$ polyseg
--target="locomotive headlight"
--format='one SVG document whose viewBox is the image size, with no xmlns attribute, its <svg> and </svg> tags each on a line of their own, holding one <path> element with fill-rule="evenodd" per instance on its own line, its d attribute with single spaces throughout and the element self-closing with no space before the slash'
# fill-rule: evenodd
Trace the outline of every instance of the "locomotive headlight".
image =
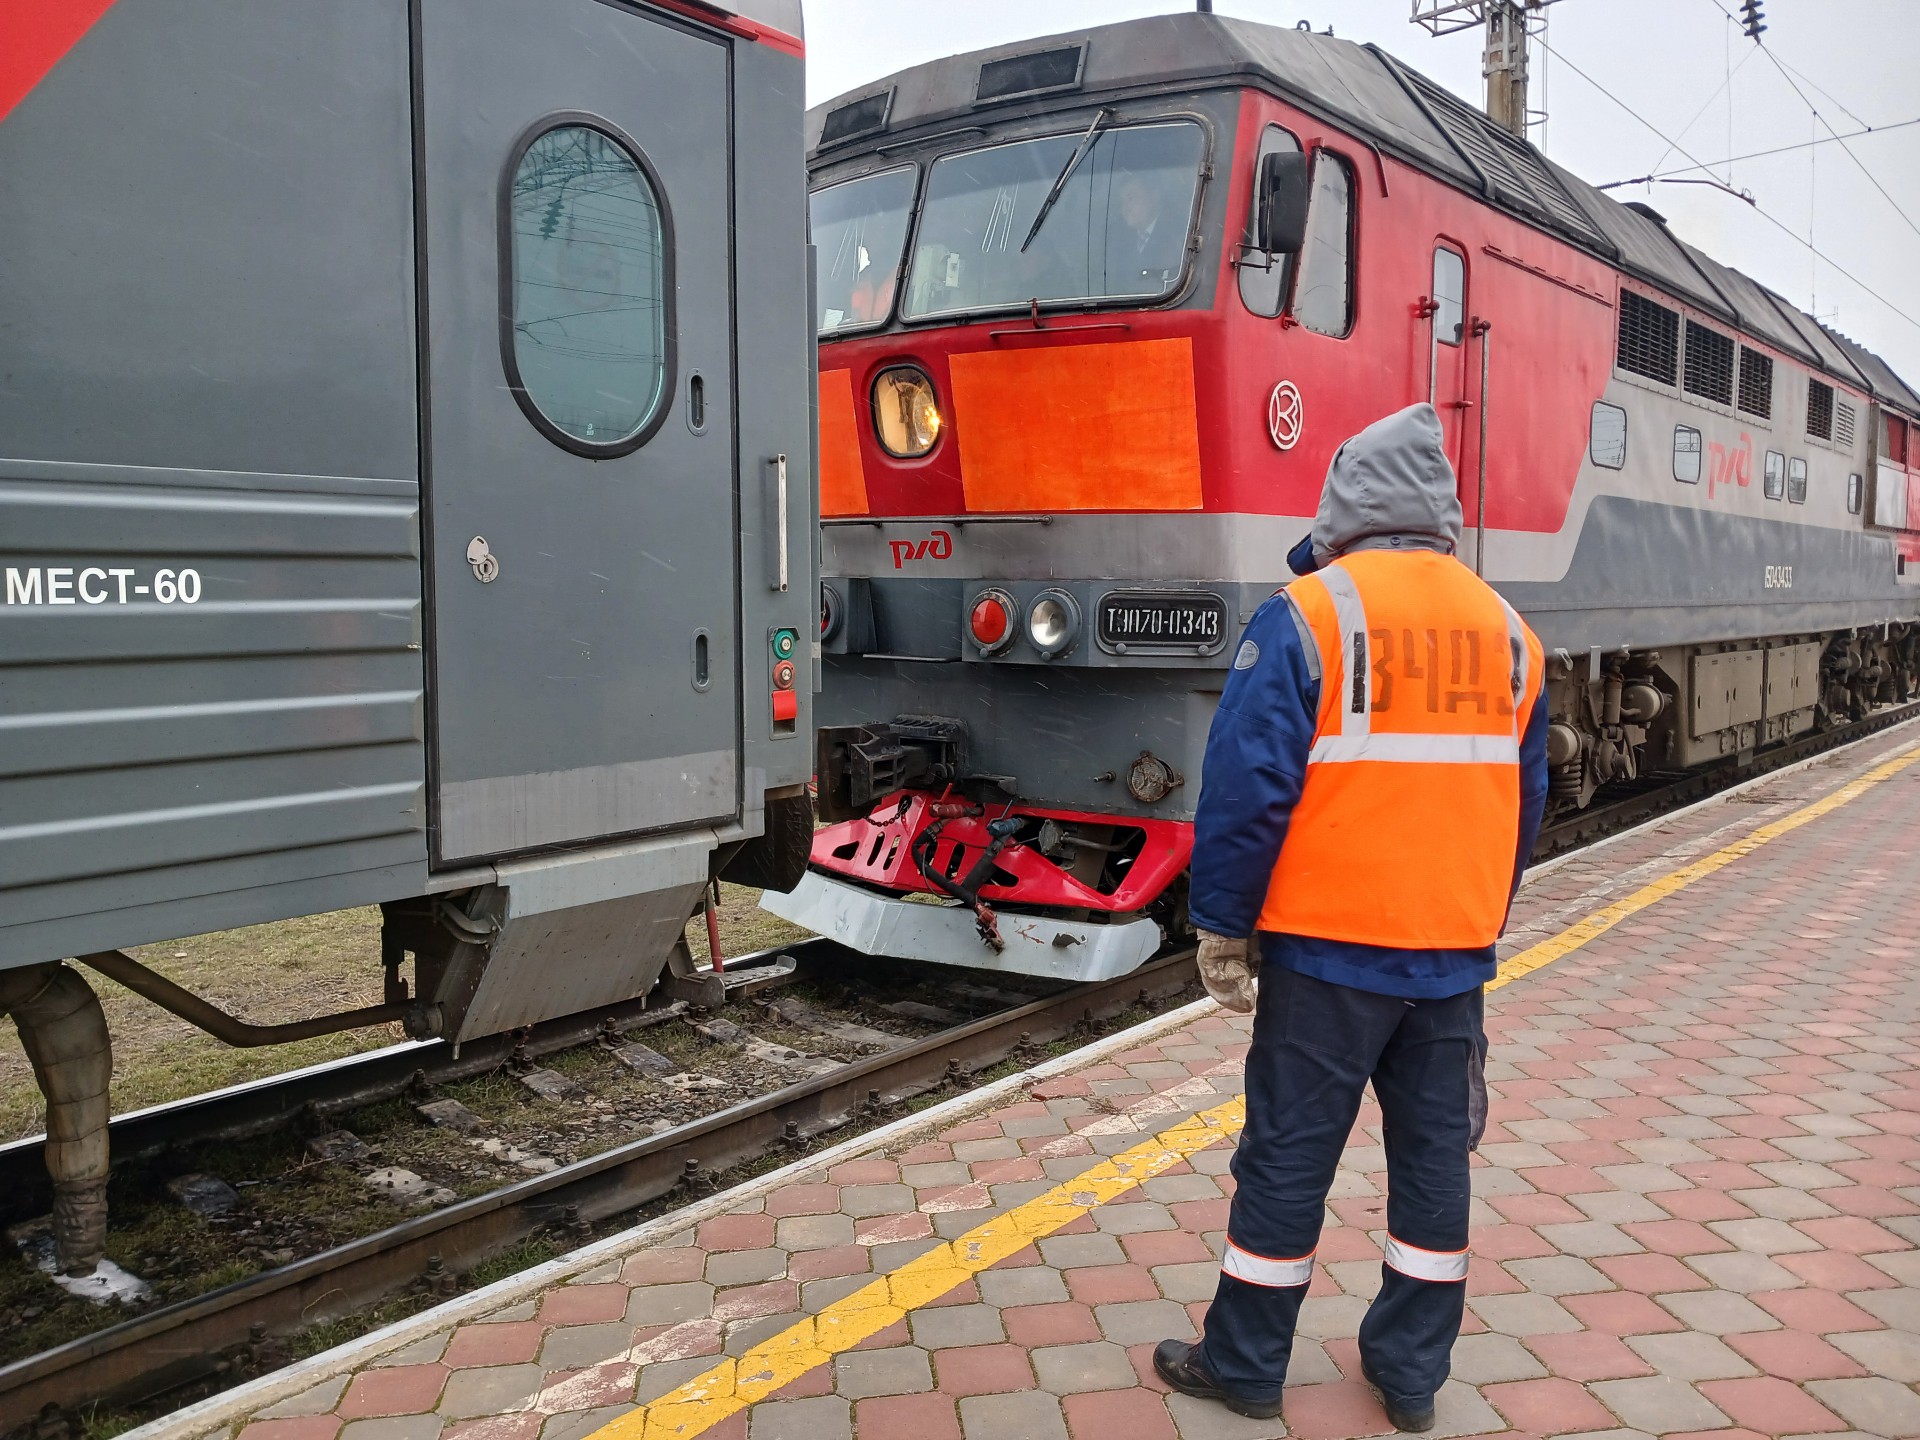
<svg viewBox="0 0 1920 1440">
<path fill-rule="evenodd" d="M 1066 653 L 1077 639 L 1080 624 L 1079 607 L 1070 596 L 1060 591 L 1047 591 L 1034 601 L 1027 614 L 1026 627 L 1028 639 L 1041 654 L 1050 659 Z"/>
<path fill-rule="evenodd" d="M 876 433 L 886 451 L 899 458 L 916 458 L 926 455 L 934 446 L 944 424 L 930 377 L 916 366 L 898 366 L 882 371 L 875 379 L 872 394 L 872 408 Z"/>
</svg>

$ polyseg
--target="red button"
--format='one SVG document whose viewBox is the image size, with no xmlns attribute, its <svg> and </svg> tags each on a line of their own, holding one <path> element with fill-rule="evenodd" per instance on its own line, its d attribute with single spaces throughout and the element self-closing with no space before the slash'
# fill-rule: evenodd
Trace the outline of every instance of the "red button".
<svg viewBox="0 0 1920 1440">
<path fill-rule="evenodd" d="M 793 723 L 797 721 L 798 713 L 798 696 L 796 691 L 788 690 L 771 692 L 773 720 L 782 723 Z"/>
<path fill-rule="evenodd" d="M 998 645 L 1007 637 L 1011 624 L 1011 618 L 1005 605 L 997 599 L 989 596 L 978 601 L 971 611 L 970 626 L 974 638 L 983 648 Z"/>
</svg>

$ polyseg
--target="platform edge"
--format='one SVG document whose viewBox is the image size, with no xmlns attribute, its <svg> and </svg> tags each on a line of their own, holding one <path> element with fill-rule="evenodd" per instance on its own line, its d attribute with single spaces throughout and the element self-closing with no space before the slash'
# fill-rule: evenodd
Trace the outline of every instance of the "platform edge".
<svg viewBox="0 0 1920 1440">
<path fill-rule="evenodd" d="M 1219 1008 L 1210 998 L 1202 998 L 1058 1057 L 848 1139 L 734 1187 L 448 1301 L 123 1433 L 118 1440 L 199 1440 L 332 1377 L 433 1334 L 539 1292 L 786 1185 L 807 1172 L 950 1125 L 1003 1103 L 1025 1087 L 1065 1074 L 1180 1029 Z"/>
</svg>

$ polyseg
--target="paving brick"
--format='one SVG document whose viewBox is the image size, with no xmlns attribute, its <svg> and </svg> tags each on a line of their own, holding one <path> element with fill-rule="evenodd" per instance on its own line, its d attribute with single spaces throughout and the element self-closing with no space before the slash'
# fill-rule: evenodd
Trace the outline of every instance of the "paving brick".
<svg viewBox="0 0 1920 1440">
<path fill-rule="evenodd" d="M 595 1365 L 625 1351 L 633 1341 L 634 1328 L 621 1321 L 609 1324 L 561 1327 L 548 1332 L 537 1354 L 541 1365 L 546 1370 L 570 1370 Z"/>
<path fill-rule="evenodd" d="M 1470 1309 L 1484 1321 L 1490 1330 L 1518 1337 L 1569 1332 L 1583 1328 L 1581 1322 L 1557 1301 L 1551 1297 L 1523 1293 L 1510 1295 L 1475 1297 L 1470 1294 L 1467 1303 Z"/>
<path fill-rule="evenodd" d="M 441 1415 L 454 1419 L 473 1418 L 519 1409 L 541 1389 L 546 1380 L 547 1369 L 538 1363 L 463 1369 L 449 1376 L 436 1408 Z"/>
<path fill-rule="evenodd" d="M 1724 1414 L 1688 1383 L 1670 1376 L 1658 1375 L 1644 1378 L 1599 1382 L 1591 1387 L 1592 1393 L 1627 1426 L 1653 1435 L 1664 1435 L 1678 1431 L 1723 1429 L 1728 1423 Z"/>
<path fill-rule="evenodd" d="M 1847 1424 L 1799 1387 L 1784 1379 L 1764 1375 L 1750 1378 L 1702 1381 L 1698 1388 L 1703 1395 L 1736 1423 L 1773 1434 L 1806 1434 L 1846 1430 Z"/>
<path fill-rule="evenodd" d="M 1607 1428 L 1613 1424 L 1613 1417 L 1579 1385 L 1570 1380 L 1555 1377 L 1484 1386 L 1480 1394 L 1515 1428 L 1543 1435 Z"/>
<path fill-rule="evenodd" d="M 985 1437 L 989 1440 L 1016 1440 L 1068 1440 L 1068 1432 L 1058 1399 L 1044 1392 L 1027 1391 L 1022 1393 L 967 1396 L 959 1401 L 959 1411 L 963 1432 L 970 1437 Z"/>
<path fill-rule="evenodd" d="M 1006 1339 L 1000 1311 L 988 1304 L 921 1309 L 912 1314 L 909 1321 L 915 1343 L 930 1350 L 993 1345 Z"/>
<path fill-rule="evenodd" d="M 1129 1389 L 1137 1385 L 1137 1377 L 1124 1347 L 1114 1343 L 1101 1341 L 1030 1349 L 1029 1355 L 1040 1388 L 1062 1396 L 1084 1391 Z"/>
<path fill-rule="evenodd" d="M 1198 1332 L 1187 1309 L 1173 1300 L 1156 1300 L 1102 1305 L 1094 1308 L 1095 1319 L 1106 1339 L 1123 1346 L 1166 1338 L 1192 1339 Z"/>
<path fill-rule="evenodd" d="M 1575 1255 L 1557 1255 L 1546 1257 L 1509 1261 L 1504 1267 L 1515 1279 L 1535 1293 L 1556 1296 L 1566 1296 L 1611 1290 L 1614 1283 L 1591 1264 Z"/>
<path fill-rule="evenodd" d="M 240 1433 L 240 1440 L 332 1440 L 343 1423 L 337 1414 L 323 1414 L 311 1416 L 260 1419 L 248 1424 Z"/>
<path fill-rule="evenodd" d="M 451 1372 L 440 1364 L 367 1370 L 353 1377 L 341 1401 L 337 1412 L 345 1419 L 426 1413 L 434 1408 Z"/>
<path fill-rule="evenodd" d="M 1652 1373 L 1655 1368 L 1616 1336 L 1595 1330 L 1570 1333 L 1532 1336 L 1525 1342 L 1554 1375 L 1581 1382 L 1632 1377 Z"/>
<path fill-rule="evenodd" d="M 1817 1335 L 1795 1330 L 1778 1330 L 1729 1335 L 1726 1343 L 1767 1374 L 1798 1382 L 1815 1379 L 1848 1378 L 1866 1374 L 1869 1370 L 1854 1357 Z M 1860 1332 L 1870 1336 L 1889 1332 Z"/>
<path fill-rule="evenodd" d="M 1857 1429 L 1892 1440 L 1920 1435 L 1920 1398 L 1908 1387 L 1886 1377 L 1810 1381 L 1806 1388 L 1822 1403 L 1837 1413 Z"/>
<path fill-rule="evenodd" d="M 1719 1337 L 1695 1332 L 1631 1336 L 1625 1343 L 1659 1373 L 1692 1382 L 1750 1376 L 1758 1372 L 1755 1365 Z M 1763 1332 L 1771 1336 L 1782 1332 Z"/>
<path fill-rule="evenodd" d="M 1568 1296 L 1561 1302 L 1566 1309 L 1590 1329 L 1622 1337 L 1677 1330 L 1683 1328 L 1668 1310 L 1648 1297 L 1629 1291 L 1611 1291 L 1604 1293 Z"/>
<path fill-rule="evenodd" d="M 854 1405 L 854 1421 L 857 1434 L 882 1440 L 962 1440 L 955 1400 L 948 1395 L 930 1394 L 864 1398 Z"/>
<path fill-rule="evenodd" d="M 538 1323 L 522 1322 L 506 1324 L 479 1324 L 464 1326 L 454 1332 L 442 1356 L 442 1363 L 450 1368 L 519 1363 L 532 1360 L 539 1352 L 546 1326 Z"/>
<path fill-rule="evenodd" d="M 1175 1423 L 1180 1440 L 1270 1440 L 1290 1433 L 1281 1421 L 1251 1419 L 1237 1415 L 1218 1402 L 1172 1393 L 1163 1396 L 1163 1403 Z M 1288 1394 L 1289 1403 L 1294 1396 L 1319 1387 L 1301 1387 Z M 1109 1440 L 1122 1440 L 1121 1436 L 1112 1436 Z M 1090 1440 L 1083 1435 L 1079 1440 Z"/>
<path fill-rule="evenodd" d="M 1070 1434 L 1081 1440 L 1176 1440 L 1176 1431 L 1162 1396 L 1154 1391 L 1142 1388 L 1071 1394 L 1062 1401 L 1065 1421 Z"/>
<path fill-rule="evenodd" d="M 751 1410 L 747 1434 L 750 1440 L 850 1440 L 853 1434 L 850 1403 L 837 1396 L 828 1395 L 800 1399 L 764 1401 Z"/>
<path fill-rule="evenodd" d="M 339 1430 L 338 1440 L 438 1440 L 446 1423 L 437 1415 L 410 1416 L 360 1420 L 347 1423 Z"/>
<path fill-rule="evenodd" d="M 711 1219 L 701 1224 L 696 1232 L 698 1246 L 709 1251 L 762 1249 L 774 1243 L 775 1218 L 766 1214 L 730 1214 Z"/>
<path fill-rule="evenodd" d="M 1885 1328 L 1881 1320 L 1839 1295 L 1811 1288 L 1803 1288 L 1755 1295 L 1756 1303 L 1790 1327 L 1818 1334 Z"/>
<path fill-rule="evenodd" d="M 875 1396 L 912 1394 L 932 1389 L 933 1381 L 929 1356 L 925 1350 L 910 1345 L 891 1348 L 854 1351 L 837 1356 L 834 1366 L 834 1388 L 841 1396 L 856 1399 Z"/>
<path fill-rule="evenodd" d="M 830 1213 L 840 1209 L 840 1191 L 837 1185 L 822 1183 L 804 1183 L 783 1186 L 767 1196 L 764 1213 L 776 1219 Z"/>
<path fill-rule="evenodd" d="M 1741 1251 L 1690 1257 L 1688 1263 L 1720 1290 L 1744 1294 L 1793 1288 L 1801 1284 L 1798 1277 L 1766 1256 Z"/>
<path fill-rule="evenodd" d="M 1474 1335 L 1464 1335 L 1453 1345 L 1451 1367 L 1454 1376 L 1470 1385 L 1480 1385 L 1545 1377 L 1548 1372 L 1546 1366 L 1516 1338 L 1495 1332 Z"/>
<path fill-rule="evenodd" d="M 1076 1302 L 1066 1302 L 1006 1308 L 999 1313 L 1009 1341 L 1024 1348 L 1080 1343 L 1101 1339 L 1101 1333 L 1091 1308 Z"/>
<path fill-rule="evenodd" d="M 262 1409 L 257 1413 L 260 1420 L 270 1419 L 319 1416 L 328 1414 L 334 1410 L 351 1377 L 346 1373 L 330 1378 Z"/>
</svg>

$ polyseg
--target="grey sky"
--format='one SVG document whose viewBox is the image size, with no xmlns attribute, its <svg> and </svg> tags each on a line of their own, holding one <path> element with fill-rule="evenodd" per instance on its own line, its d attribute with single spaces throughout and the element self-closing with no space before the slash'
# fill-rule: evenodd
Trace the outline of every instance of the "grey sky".
<svg viewBox="0 0 1920 1440">
<path fill-rule="evenodd" d="M 1826 133 L 1773 62 L 1740 36 L 1726 18 L 1740 0 L 1560 0 L 1548 12 L 1550 54 L 1535 53 L 1533 103 L 1550 117 L 1532 136 L 1554 159 L 1597 184 L 1691 163 L 1573 71 L 1577 66 L 1702 162 L 1803 142 Z M 1821 251 L 1914 320 L 1904 319 L 1739 200 L 1703 186 L 1663 184 L 1613 192 L 1652 203 L 1684 238 L 1763 282 L 1887 358 L 1910 383 L 1920 386 L 1920 160 L 1920 125 L 1847 142 L 1911 220 L 1910 224 L 1837 144 L 1734 164 L 1730 180 L 1796 236 L 1810 236 Z M 891 71 L 938 56 L 1085 26 L 1186 8 L 1152 0 L 969 0 L 956 4 L 902 4 L 879 0 L 807 0 L 809 99 L 815 104 Z M 1920 0 L 1766 0 L 1767 45 L 1841 134 L 1920 118 Z M 1215 0 L 1219 12 L 1289 26 L 1303 20 L 1347 38 L 1375 43 L 1478 105 L 1482 98 L 1479 32 L 1434 39 L 1409 22 L 1410 0 Z M 1729 167 L 1716 165 L 1711 173 L 1725 182 Z"/>
</svg>

